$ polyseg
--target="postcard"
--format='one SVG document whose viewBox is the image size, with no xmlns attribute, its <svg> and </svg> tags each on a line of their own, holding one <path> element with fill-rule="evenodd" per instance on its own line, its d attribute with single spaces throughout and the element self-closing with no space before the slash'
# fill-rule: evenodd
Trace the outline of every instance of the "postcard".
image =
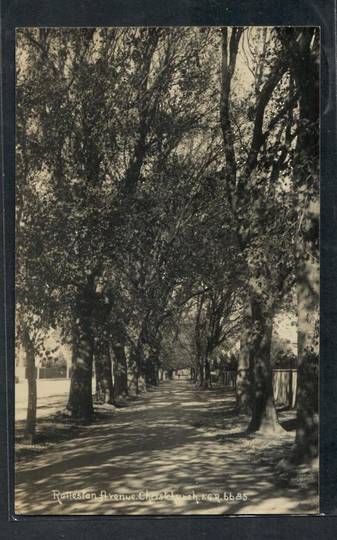
<svg viewBox="0 0 337 540">
<path fill-rule="evenodd" d="M 118 26 L 114 27 L 21 27 L 16 30 L 16 209 L 15 482 L 15 515 L 20 516 L 133 515 L 319 514 L 318 466 L 319 290 L 319 226 L 320 174 L 319 167 L 320 31 L 319 27 Z"/>
</svg>

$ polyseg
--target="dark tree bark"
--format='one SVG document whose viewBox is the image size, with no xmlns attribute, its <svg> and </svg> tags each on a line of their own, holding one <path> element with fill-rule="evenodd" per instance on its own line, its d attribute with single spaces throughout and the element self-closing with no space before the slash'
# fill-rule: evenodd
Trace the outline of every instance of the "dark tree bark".
<svg viewBox="0 0 337 540">
<path fill-rule="evenodd" d="M 72 374 L 69 398 L 67 408 L 70 412 L 72 417 L 80 419 L 89 419 L 93 413 L 92 390 L 92 375 L 93 353 L 93 348 L 92 337 L 85 324 L 80 322 L 76 333 L 75 342 L 73 346 L 72 367 Z"/>
<path fill-rule="evenodd" d="M 254 184 L 259 154 L 268 136 L 268 131 L 264 131 L 265 112 L 276 88 L 288 68 L 281 55 L 274 63 L 266 80 L 261 87 L 257 97 L 254 112 L 252 136 L 244 166 L 239 171 L 235 154 L 234 137 L 234 127 L 231 115 L 231 85 L 235 68 L 238 48 L 240 39 L 243 29 L 233 28 L 229 37 L 228 31 L 225 27 L 222 32 L 220 123 L 222 131 L 226 164 L 226 187 L 228 199 L 231 204 L 234 235 L 239 249 L 243 250 L 249 245 L 250 237 L 250 225 L 248 221 L 242 231 L 236 224 L 242 222 L 241 218 L 251 203 L 252 189 Z M 252 432 L 268 433 L 280 430 L 273 401 L 272 382 L 272 376 L 270 362 L 270 354 L 272 319 L 268 306 L 271 293 L 271 288 L 266 295 L 260 294 L 254 302 L 253 322 L 255 335 L 250 355 L 253 366 L 252 418 L 248 429 Z M 256 271 L 247 258 L 246 263 L 248 279 L 254 282 L 260 281 Z M 255 293 L 255 284 L 251 290 Z"/>
<path fill-rule="evenodd" d="M 248 300 L 246 304 L 243 318 L 240 342 L 240 350 L 237 369 L 236 382 L 236 412 L 239 414 L 246 414 L 251 412 L 251 400 L 252 402 L 251 387 L 251 327 L 252 323 L 251 312 L 251 306 Z"/>
<path fill-rule="evenodd" d="M 199 389 L 204 387 L 206 375 L 205 370 L 205 348 L 204 341 L 205 339 L 204 334 L 205 326 L 203 318 L 204 299 L 202 295 L 198 300 L 197 307 L 197 313 L 195 325 L 195 341 L 197 356 L 197 380 L 199 383 Z"/>
<path fill-rule="evenodd" d="M 129 359 L 129 371 L 131 371 L 133 376 L 133 381 L 134 389 L 137 396 L 140 392 L 139 387 L 139 380 L 141 375 L 142 353 L 141 349 L 141 345 L 138 341 L 137 345 L 132 345 L 130 352 Z"/>
<path fill-rule="evenodd" d="M 29 334 L 29 330 L 25 329 L 23 334 L 23 344 L 26 355 L 26 368 L 28 388 L 28 399 L 27 414 L 24 435 L 24 442 L 28 444 L 34 444 L 36 433 L 36 421 L 37 399 L 36 367 L 35 366 L 35 351 L 34 344 L 31 339 Z"/>
<path fill-rule="evenodd" d="M 298 245 L 297 291 L 298 307 L 298 382 L 297 405 L 297 427 L 295 453 L 295 460 L 305 461 L 318 455 L 318 398 L 319 314 L 319 257 L 318 246 L 319 198 L 318 194 L 313 193 L 309 204 L 305 200 L 311 187 L 307 186 L 307 190 L 301 189 L 302 199 L 300 203 L 303 212 L 302 227 Z M 305 176 L 304 182 L 313 175 L 317 182 L 318 190 L 318 96 L 316 91 L 314 78 L 311 90 L 304 88 L 305 95 L 300 102 L 300 120 L 310 120 L 311 126 L 298 139 L 298 173 Z"/>
<path fill-rule="evenodd" d="M 209 357 L 208 353 L 206 352 L 204 360 L 205 371 L 205 375 L 203 388 L 207 389 L 212 387 L 211 378 L 210 360 Z"/>
<path fill-rule="evenodd" d="M 114 390 L 115 398 L 122 397 L 126 397 L 128 394 L 128 369 L 127 362 L 124 345 L 121 343 L 112 343 L 112 349 L 114 353 L 113 371 L 114 375 Z"/>
<path fill-rule="evenodd" d="M 67 408 L 73 418 L 87 420 L 91 418 L 93 414 L 92 385 L 93 353 L 93 339 L 91 323 L 91 318 L 95 300 L 95 295 L 93 285 L 94 281 L 91 277 L 78 299 L 76 309 L 77 317 L 73 326 L 73 343 L 72 366 L 72 374 L 69 398 Z"/>
<path fill-rule="evenodd" d="M 222 32 L 221 68 L 221 86 L 220 109 L 220 121 L 224 144 L 224 152 L 226 160 L 226 176 L 228 184 L 228 195 L 233 206 L 234 202 L 233 198 L 235 187 L 237 171 L 237 166 L 234 145 L 234 135 L 231 118 L 231 103 L 230 98 L 231 84 L 234 73 L 239 43 L 244 28 L 232 27 L 230 39 L 228 36 L 228 29 L 223 27 Z"/>
<path fill-rule="evenodd" d="M 248 430 L 249 433 L 258 433 L 264 435 L 273 435 L 277 432 L 283 431 L 278 421 L 273 395 L 272 370 L 270 359 L 273 318 L 273 313 L 265 310 L 265 299 L 260 299 L 253 296 L 252 301 L 253 350 L 253 379 L 252 390 L 253 396 L 252 415 Z"/>
<path fill-rule="evenodd" d="M 110 404 L 114 404 L 114 394 L 112 378 L 112 370 L 110 353 L 109 348 L 109 342 L 103 339 L 103 342 L 96 347 L 95 354 L 96 387 L 96 397 L 97 401 Z"/>
<path fill-rule="evenodd" d="M 155 352 L 151 352 L 148 357 L 145 364 L 145 381 L 147 386 L 158 386 L 159 382 L 158 375 L 158 361 L 157 356 Z"/>
<path fill-rule="evenodd" d="M 203 360 L 204 370 L 204 375 L 203 388 L 206 389 L 212 388 L 211 373 L 210 357 L 214 349 L 214 345 L 212 339 L 212 337 L 208 336 L 207 339 L 206 350 L 204 354 Z"/>
<path fill-rule="evenodd" d="M 199 384 L 198 386 L 201 388 L 205 387 L 204 386 L 205 377 L 205 373 L 204 356 L 203 355 L 199 355 L 198 358 L 197 362 L 198 362 L 197 376 L 196 380 Z"/>
<path fill-rule="evenodd" d="M 289 57 L 289 66 L 299 93 L 299 127 L 296 151 L 296 161 L 294 169 L 294 181 L 298 196 L 301 228 L 298 236 L 297 249 L 298 262 L 297 269 L 298 329 L 298 376 L 297 399 L 297 425 L 296 440 L 292 458 L 296 463 L 310 460 L 318 455 L 318 368 L 319 330 L 318 326 L 319 296 L 319 128 L 319 46 L 318 29 L 307 28 L 303 29 L 284 29 L 278 33 Z"/>
</svg>

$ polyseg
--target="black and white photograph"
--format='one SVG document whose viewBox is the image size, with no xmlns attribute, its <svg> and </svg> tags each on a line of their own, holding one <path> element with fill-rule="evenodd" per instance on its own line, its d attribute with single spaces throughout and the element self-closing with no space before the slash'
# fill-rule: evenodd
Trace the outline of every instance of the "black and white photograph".
<svg viewBox="0 0 337 540">
<path fill-rule="evenodd" d="M 320 28 L 311 26 L 201 26 L 121 27 L 22 27 L 16 29 L 15 329 L 15 514 L 45 516 L 131 516 L 319 514 L 319 398 Z"/>
</svg>

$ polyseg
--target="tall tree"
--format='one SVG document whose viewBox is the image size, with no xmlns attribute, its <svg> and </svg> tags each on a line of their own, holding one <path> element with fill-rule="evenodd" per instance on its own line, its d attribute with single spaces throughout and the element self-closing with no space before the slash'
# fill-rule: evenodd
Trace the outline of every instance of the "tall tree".
<svg viewBox="0 0 337 540">
<path fill-rule="evenodd" d="M 281 239 L 283 225 L 278 216 L 290 214 L 290 207 L 282 184 L 286 171 L 287 149 L 293 137 L 287 126 L 291 125 L 289 114 L 295 104 L 287 78 L 287 66 L 283 55 L 272 34 L 268 37 L 265 31 L 255 37 L 255 56 L 252 63 L 259 68 L 254 71 L 251 86 L 246 103 L 236 95 L 233 86 L 240 42 L 245 32 L 244 28 L 223 28 L 222 33 L 220 116 L 225 161 L 224 176 L 227 197 L 230 202 L 233 229 L 238 247 L 244 255 L 248 288 L 247 293 L 247 309 L 250 315 L 251 329 L 245 335 L 247 342 L 242 344 L 242 358 L 245 370 L 248 362 L 252 361 L 252 417 L 248 430 L 268 433 L 280 430 L 273 401 L 270 358 L 271 332 L 275 306 L 285 281 L 284 266 L 288 267 L 289 250 L 284 239 L 274 245 L 270 239 Z M 240 123 L 244 125 L 243 131 L 236 127 Z"/>
<path fill-rule="evenodd" d="M 318 371 L 319 327 L 318 315 L 319 307 L 319 30 L 314 28 L 278 29 L 278 35 L 287 54 L 288 63 L 299 95 L 298 132 L 294 157 L 293 180 L 298 199 L 299 221 L 296 246 L 297 250 L 297 266 L 296 270 L 298 313 L 298 383 L 297 406 L 297 424 L 296 441 L 293 458 L 297 462 L 317 457 L 318 451 Z"/>
</svg>

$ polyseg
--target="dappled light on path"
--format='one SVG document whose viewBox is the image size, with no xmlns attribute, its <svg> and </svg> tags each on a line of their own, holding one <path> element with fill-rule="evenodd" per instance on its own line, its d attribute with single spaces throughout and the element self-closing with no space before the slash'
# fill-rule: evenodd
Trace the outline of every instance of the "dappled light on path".
<svg viewBox="0 0 337 540">
<path fill-rule="evenodd" d="M 16 479 L 16 513 L 21 514 L 112 514 L 158 515 L 177 514 L 271 513 L 304 513 L 318 511 L 314 491 L 297 485 L 291 487 L 279 485 L 275 481 L 275 463 L 287 454 L 294 438 L 294 432 L 285 431 L 282 439 L 267 441 L 247 437 L 244 430 L 247 419 L 233 416 L 234 396 L 232 392 L 221 389 L 204 391 L 194 389 L 189 381 L 167 382 L 121 409 L 101 410 L 98 422 L 84 427 L 79 436 L 50 446 L 30 459 L 17 462 Z"/>
</svg>

